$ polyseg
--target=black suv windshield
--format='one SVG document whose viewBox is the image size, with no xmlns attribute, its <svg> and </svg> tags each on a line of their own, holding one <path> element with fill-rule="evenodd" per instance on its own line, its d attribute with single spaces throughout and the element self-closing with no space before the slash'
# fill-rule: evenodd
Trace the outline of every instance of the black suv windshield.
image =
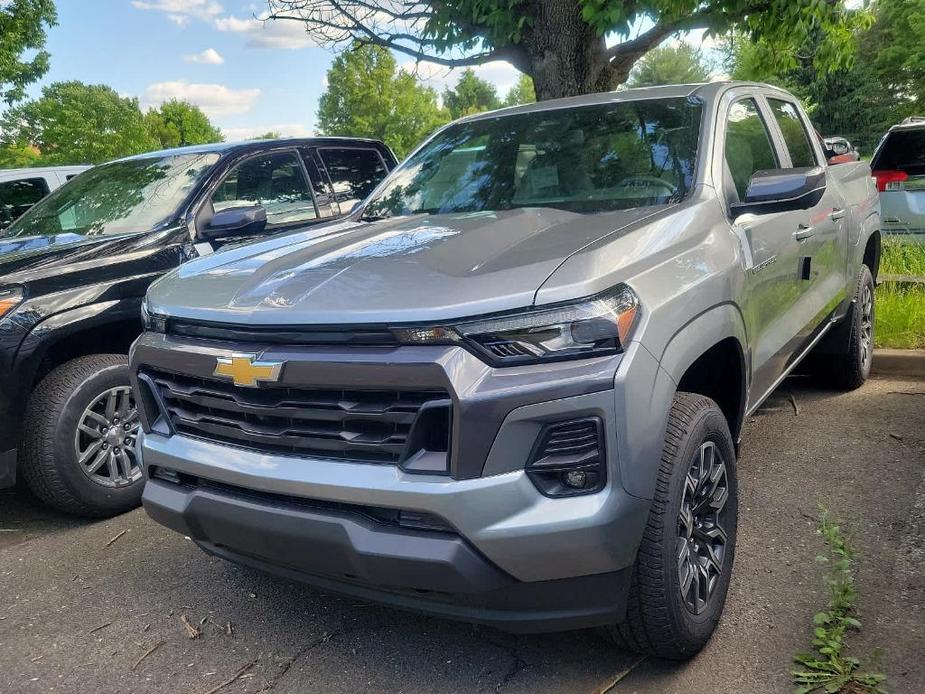
<svg viewBox="0 0 925 694">
<path fill-rule="evenodd" d="M 495 211 L 526 207 L 548 206 L 579 212 L 593 212 L 672 203 L 682 199 L 691 188 L 700 126 L 701 106 L 681 98 L 634 101 L 568 109 L 547 110 L 479 119 L 449 126 L 409 159 L 392 175 L 385 186 L 365 208 L 365 219 L 420 213 Z"/>
<path fill-rule="evenodd" d="M 189 153 L 118 161 L 92 168 L 78 176 L 39 202 L 9 227 L 0 233 L 0 237 L 23 236 L 48 236 L 61 234 L 96 235 L 151 231 L 173 217 L 194 186 L 219 158 L 217 153 Z"/>
</svg>

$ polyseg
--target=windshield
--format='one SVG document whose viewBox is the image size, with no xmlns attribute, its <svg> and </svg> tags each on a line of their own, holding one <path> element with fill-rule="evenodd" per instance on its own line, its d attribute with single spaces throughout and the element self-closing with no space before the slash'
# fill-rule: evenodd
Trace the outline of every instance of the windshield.
<svg viewBox="0 0 925 694">
<path fill-rule="evenodd" d="M 0 236 L 47 236 L 60 234 L 99 235 L 150 231 L 173 217 L 194 186 L 219 158 L 217 153 L 198 153 L 134 159 L 114 162 L 93 168 L 76 177 L 38 203 L 4 231 L 0 232 Z"/>
<path fill-rule="evenodd" d="M 363 212 L 366 219 L 411 214 L 510 210 L 523 207 L 550 206 L 578 212 L 593 212 L 672 203 L 684 198 L 692 184 L 702 107 L 685 99 L 659 99 L 527 113 L 464 122 L 449 126 L 398 168 Z"/>
</svg>

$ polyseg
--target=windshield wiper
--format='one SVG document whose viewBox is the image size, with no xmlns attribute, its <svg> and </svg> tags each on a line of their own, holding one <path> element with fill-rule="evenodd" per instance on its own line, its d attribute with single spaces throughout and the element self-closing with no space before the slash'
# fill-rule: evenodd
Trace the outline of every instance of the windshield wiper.
<svg viewBox="0 0 925 694">
<path fill-rule="evenodd" d="M 360 221 L 371 222 L 380 221 L 391 218 L 394 215 L 390 214 L 363 214 L 359 219 Z"/>
</svg>

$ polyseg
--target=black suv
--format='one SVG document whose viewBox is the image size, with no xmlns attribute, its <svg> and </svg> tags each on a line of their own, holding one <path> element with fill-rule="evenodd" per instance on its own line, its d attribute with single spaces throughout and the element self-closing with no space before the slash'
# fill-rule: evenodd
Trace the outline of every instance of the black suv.
<svg viewBox="0 0 925 694">
<path fill-rule="evenodd" d="M 138 421 L 127 369 L 128 348 L 141 331 L 141 304 L 149 283 L 189 259 L 226 247 L 327 221 L 347 213 L 397 164 L 390 148 L 377 141 L 337 138 L 316 138 L 210 145 L 167 150 L 123 159 L 90 169 L 54 192 L 0 233 L 0 488 L 14 484 L 18 471 L 38 497 L 63 511 L 92 516 L 113 515 L 139 504 L 143 477 L 133 450 Z"/>
</svg>

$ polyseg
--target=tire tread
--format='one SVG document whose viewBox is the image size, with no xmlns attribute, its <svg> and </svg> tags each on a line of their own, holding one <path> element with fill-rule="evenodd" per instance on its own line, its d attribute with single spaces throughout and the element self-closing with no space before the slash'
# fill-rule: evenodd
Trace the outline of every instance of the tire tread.
<svg viewBox="0 0 925 694">
<path fill-rule="evenodd" d="M 57 367 L 41 380 L 29 398 L 24 419 L 24 433 L 21 447 L 19 468 L 28 487 L 40 500 L 52 507 L 70 514 L 94 517 L 112 516 L 113 511 L 97 508 L 83 501 L 68 488 L 60 474 L 53 444 L 59 419 L 70 397 L 79 385 L 104 369 L 127 364 L 127 356 L 115 354 L 100 354 L 76 358 Z"/>
</svg>

